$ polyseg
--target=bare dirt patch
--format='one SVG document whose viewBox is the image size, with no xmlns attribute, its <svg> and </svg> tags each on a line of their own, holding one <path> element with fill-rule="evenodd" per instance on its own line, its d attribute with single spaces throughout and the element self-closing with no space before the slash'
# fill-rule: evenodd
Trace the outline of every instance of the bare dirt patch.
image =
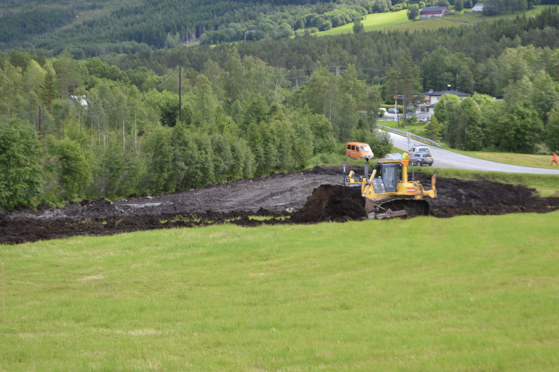
<svg viewBox="0 0 559 372">
<path fill-rule="evenodd" d="M 81 235 L 103 235 L 162 228 L 191 227 L 228 223 L 246 226 L 254 226 L 263 224 L 312 223 L 323 221 L 336 221 L 359 220 L 366 217 L 359 192 L 343 187 L 342 167 L 317 167 L 309 171 L 245 180 L 167 195 L 147 197 L 137 197 L 112 202 L 105 200 L 86 200 L 60 208 L 40 208 L 35 211 L 0 211 L 0 243 L 18 243 Z M 465 181 L 447 178 L 437 178 L 438 199 L 428 200 L 431 207 L 431 215 L 438 217 L 450 217 L 458 215 L 484 215 L 529 212 L 544 213 L 559 209 L 559 198 L 539 198 L 534 196 L 534 190 L 521 186 L 508 185 L 486 181 Z M 329 194 L 320 196 L 331 201 L 327 204 L 313 203 L 312 192 L 322 185 L 327 185 L 316 191 Z M 414 176 L 430 189 L 430 177 L 417 172 Z"/>
</svg>

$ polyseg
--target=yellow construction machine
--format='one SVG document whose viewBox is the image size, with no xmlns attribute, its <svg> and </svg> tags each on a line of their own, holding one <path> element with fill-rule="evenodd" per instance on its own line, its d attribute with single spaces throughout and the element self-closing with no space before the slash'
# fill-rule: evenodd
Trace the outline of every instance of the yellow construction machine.
<svg viewBox="0 0 559 372">
<path fill-rule="evenodd" d="M 369 178 L 368 171 L 368 162 L 366 162 L 364 176 L 360 181 L 352 170 L 345 178 L 345 186 L 360 188 L 362 195 L 365 199 L 365 208 L 370 219 L 380 219 L 409 216 L 428 215 L 430 208 L 425 198 L 437 198 L 435 173 L 431 180 L 432 190 L 426 190 L 418 180 L 408 180 L 407 169 L 410 160 L 394 159 L 392 160 L 379 160 Z"/>
</svg>

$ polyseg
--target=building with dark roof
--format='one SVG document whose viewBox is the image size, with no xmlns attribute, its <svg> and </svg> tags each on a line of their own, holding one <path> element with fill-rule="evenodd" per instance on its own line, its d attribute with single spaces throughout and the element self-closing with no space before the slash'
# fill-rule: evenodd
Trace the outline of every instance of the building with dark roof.
<svg viewBox="0 0 559 372">
<path fill-rule="evenodd" d="M 420 19 L 426 19 L 434 17 L 442 17 L 447 14 L 449 13 L 449 11 L 448 7 L 433 7 L 431 8 L 423 8 L 420 12 Z"/>
<path fill-rule="evenodd" d="M 418 106 L 418 120 L 428 121 L 434 113 L 434 107 L 436 103 L 440 100 L 443 95 L 448 94 L 458 96 L 460 100 L 464 99 L 471 96 L 470 94 L 455 90 L 451 90 L 435 91 L 431 90 L 424 93 L 424 102 Z"/>
<path fill-rule="evenodd" d="M 424 93 L 426 102 L 427 102 L 431 105 L 435 105 L 441 98 L 443 95 L 447 94 L 454 95 L 458 96 L 462 101 L 463 99 L 471 96 L 471 94 L 470 94 L 455 90 L 444 90 L 442 91 L 432 91 L 426 92 Z"/>
</svg>

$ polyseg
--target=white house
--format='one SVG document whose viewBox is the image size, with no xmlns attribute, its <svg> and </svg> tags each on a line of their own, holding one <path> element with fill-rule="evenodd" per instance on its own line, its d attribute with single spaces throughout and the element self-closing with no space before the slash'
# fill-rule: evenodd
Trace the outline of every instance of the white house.
<svg viewBox="0 0 559 372">
<path fill-rule="evenodd" d="M 484 3 L 477 3 L 472 7 L 471 11 L 474 12 L 482 12 L 484 7 Z"/>
</svg>

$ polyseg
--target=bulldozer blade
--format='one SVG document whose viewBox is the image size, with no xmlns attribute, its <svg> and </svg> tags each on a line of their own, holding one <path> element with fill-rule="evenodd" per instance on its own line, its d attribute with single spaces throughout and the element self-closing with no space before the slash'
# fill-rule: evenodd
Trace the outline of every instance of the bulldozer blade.
<svg viewBox="0 0 559 372">
<path fill-rule="evenodd" d="M 398 217 L 403 217 L 407 215 L 408 215 L 408 213 L 405 209 L 401 210 L 391 211 L 393 210 L 389 209 L 384 212 L 376 212 L 368 213 L 368 218 L 371 219 L 388 219 Z"/>
<path fill-rule="evenodd" d="M 367 213 L 371 213 L 372 212 L 376 209 L 378 209 L 378 204 L 370 199 L 369 198 L 365 198 L 365 210 Z"/>
</svg>

